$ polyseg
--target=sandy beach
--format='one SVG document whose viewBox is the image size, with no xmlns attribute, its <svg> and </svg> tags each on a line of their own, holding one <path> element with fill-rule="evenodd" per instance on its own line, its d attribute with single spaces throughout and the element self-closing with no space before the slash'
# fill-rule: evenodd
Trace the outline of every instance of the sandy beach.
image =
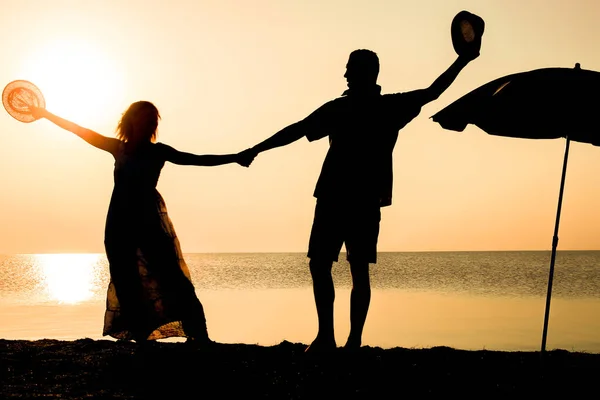
<svg viewBox="0 0 600 400">
<path fill-rule="evenodd" d="M 562 350 L 549 351 L 542 360 L 539 352 L 466 351 L 443 347 L 420 349 L 362 347 L 359 351 L 350 353 L 340 350 L 326 356 L 310 356 L 304 353 L 305 344 L 284 342 L 270 347 L 247 344 L 218 344 L 211 350 L 195 349 L 183 343 L 156 342 L 144 347 L 128 342 L 82 339 L 74 341 L 40 340 L 36 341 L 0 340 L 0 398 L 88 399 L 93 398 L 121 399 L 254 398 L 284 399 L 343 398 L 417 398 L 455 395 L 484 398 L 511 398 L 527 395 L 535 396 L 564 394 L 574 398 L 596 390 L 595 380 L 600 372 L 600 354 L 575 353 Z"/>
</svg>

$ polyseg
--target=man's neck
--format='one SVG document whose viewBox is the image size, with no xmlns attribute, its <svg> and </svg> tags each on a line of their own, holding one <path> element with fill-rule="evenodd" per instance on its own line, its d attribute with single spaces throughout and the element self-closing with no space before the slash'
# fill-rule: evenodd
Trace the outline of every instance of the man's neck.
<svg viewBox="0 0 600 400">
<path fill-rule="evenodd" d="M 370 84 L 368 85 L 354 86 L 350 88 L 343 92 L 342 96 L 365 96 L 380 95 L 381 91 L 381 87 L 377 84 Z"/>
</svg>

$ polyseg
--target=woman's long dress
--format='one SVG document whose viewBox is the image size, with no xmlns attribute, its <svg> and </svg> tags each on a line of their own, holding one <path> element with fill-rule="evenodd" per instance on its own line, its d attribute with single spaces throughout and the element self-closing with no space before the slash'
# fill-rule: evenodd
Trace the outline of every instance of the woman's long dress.
<svg viewBox="0 0 600 400">
<path fill-rule="evenodd" d="M 208 339 L 203 307 L 195 293 L 188 268 L 183 258 L 179 242 L 162 197 L 156 189 L 161 170 L 165 163 L 164 156 L 166 145 L 149 143 L 138 146 L 133 153 L 124 142 L 115 156 L 114 185 L 105 227 L 105 247 L 109 265 L 111 278 L 108 289 L 103 335 L 107 335 L 120 339 L 149 340 L 171 337 L 193 337 L 199 339 Z"/>
</svg>

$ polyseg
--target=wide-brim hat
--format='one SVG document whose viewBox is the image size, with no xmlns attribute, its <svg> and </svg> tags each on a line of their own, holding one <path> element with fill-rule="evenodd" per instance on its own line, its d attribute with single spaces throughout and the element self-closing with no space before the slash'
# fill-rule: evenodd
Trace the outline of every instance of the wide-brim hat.
<svg viewBox="0 0 600 400">
<path fill-rule="evenodd" d="M 18 121 L 27 123 L 35 120 L 29 109 L 29 106 L 33 106 L 45 108 L 45 100 L 43 95 L 39 88 L 31 82 L 24 80 L 15 80 L 6 85 L 2 94 L 2 103 L 7 112 Z"/>
<path fill-rule="evenodd" d="M 481 46 L 481 38 L 484 32 L 485 24 L 483 19 L 476 15 L 466 11 L 461 11 L 453 18 L 451 26 L 451 35 L 453 47 L 458 55 L 478 54 Z"/>
</svg>

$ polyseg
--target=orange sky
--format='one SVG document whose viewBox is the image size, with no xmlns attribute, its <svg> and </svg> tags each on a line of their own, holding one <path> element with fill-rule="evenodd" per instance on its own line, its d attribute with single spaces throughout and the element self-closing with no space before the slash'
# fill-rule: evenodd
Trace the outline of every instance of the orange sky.
<svg viewBox="0 0 600 400">
<path fill-rule="evenodd" d="M 349 52 L 359 47 L 377 51 L 381 62 L 380 82 L 385 93 L 425 88 L 456 59 L 448 32 L 453 15 L 464 9 L 480 15 L 486 22 L 481 57 L 466 67 L 450 89 L 401 131 L 394 155 L 395 168 L 394 205 L 383 210 L 379 250 L 388 251 L 550 249 L 554 224 L 565 140 L 533 141 L 489 136 L 471 125 L 462 133 L 444 130 L 428 118 L 462 95 L 488 81 L 510 73 L 551 66 L 572 67 L 578 61 L 584 69 L 600 70 L 600 27 L 597 23 L 600 5 L 592 1 L 527 0 L 318 1 L 298 0 L 132 1 L 23 1 L 4 6 L 0 17 L 0 48 L 4 57 L 0 69 L 0 86 L 18 78 L 32 80 L 44 92 L 49 110 L 110 136 L 121 114 L 130 103 L 141 99 L 154 101 L 163 116 L 158 139 L 181 150 L 203 154 L 236 152 L 255 144 L 337 96 L 345 89 L 344 70 Z M 312 194 L 328 143 L 302 141 L 260 155 L 249 169 L 233 165 L 214 167 L 165 166 L 159 185 L 185 252 L 306 251 L 315 200 Z M 113 158 L 44 120 L 23 125 L 4 113 L 0 115 L 0 253 L 103 252 L 104 221 L 112 187 Z M 559 249 L 600 249 L 600 148 L 572 143 L 561 220 Z"/>
</svg>

